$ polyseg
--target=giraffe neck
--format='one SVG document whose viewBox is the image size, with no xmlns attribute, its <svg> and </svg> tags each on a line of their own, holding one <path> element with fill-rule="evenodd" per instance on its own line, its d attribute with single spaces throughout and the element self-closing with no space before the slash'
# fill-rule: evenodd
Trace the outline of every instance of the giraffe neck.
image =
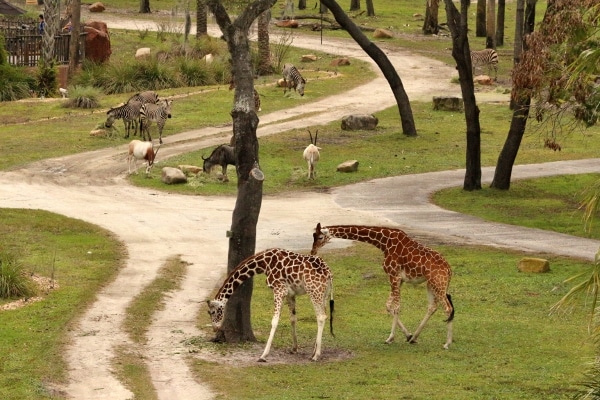
<svg viewBox="0 0 600 400">
<path fill-rule="evenodd" d="M 342 225 L 338 226 L 328 226 L 329 234 L 333 237 L 364 242 L 373 245 L 381 250 L 385 252 L 389 246 L 389 239 L 392 235 L 389 234 L 392 232 L 396 232 L 403 235 L 401 236 L 406 236 L 403 232 L 396 229 L 381 227 L 360 226 L 348 225 Z"/>
<path fill-rule="evenodd" d="M 257 274 L 260 274 L 265 272 L 267 264 L 263 259 L 257 257 L 258 255 L 249 257 L 237 266 L 236 269 L 231 272 L 219 290 L 215 297 L 215 300 L 226 300 L 230 298 L 233 293 L 243 282 Z"/>
</svg>

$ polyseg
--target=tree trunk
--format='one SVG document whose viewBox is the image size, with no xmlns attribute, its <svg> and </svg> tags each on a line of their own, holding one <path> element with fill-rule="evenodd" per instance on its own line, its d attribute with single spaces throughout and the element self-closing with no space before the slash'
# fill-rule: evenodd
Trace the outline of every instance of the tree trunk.
<svg viewBox="0 0 600 400">
<path fill-rule="evenodd" d="M 504 38 L 505 11 L 505 0 L 498 0 L 498 12 L 497 17 L 496 32 L 495 43 L 496 47 L 503 46 Z"/>
<path fill-rule="evenodd" d="M 351 0 L 350 5 L 350 7 L 349 11 L 356 11 L 360 10 L 360 0 Z"/>
<path fill-rule="evenodd" d="M 460 14 L 451 0 L 445 0 L 448 26 L 452 36 L 453 45 L 452 54 L 457 64 L 462 95 L 464 103 L 467 132 L 466 170 L 463 189 L 471 191 L 481 189 L 481 166 L 480 143 L 480 135 L 479 110 L 476 103 L 470 56 L 470 51 L 468 39 L 468 14 L 469 0 L 461 0 L 461 11 Z"/>
<path fill-rule="evenodd" d="M 42 59 L 46 66 L 51 66 L 54 62 L 55 35 L 58 31 L 59 19 L 59 0 L 44 0 L 44 16 L 45 26 L 42 38 Z"/>
<path fill-rule="evenodd" d="M 277 0 L 257 0 L 241 12 L 233 23 L 220 0 L 207 0 L 207 5 L 213 13 L 227 43 L 231 57 L 232 71 L 235 82 L 234 108 L 232 112 L 236 165 L 238 181 L 238 190 L 236 203 L 232 216 L 232 223 L 229 236 L 228 272 L 232 271 L 245 258 L 255 253 L 256 229 L 262 202 L 263 173 L 259 170 L 257 129 L 259 120 L 254 109 L 253 73 L 248 32 L 253 22 L 262 13 L 270 9 Z M 255 340 L 251 324 L 251 299 L 254 280 L 249 279 L 234 292 L 227 304 L 223 324 L 215 339 L 219 341 L 235 342 Z"/>
<path fill-rule="evenodd" d="M 367 16 L 372 17 L 374 17 L 375 16 L 375 12 L 373 2 L 373 0 L 366 0 L 367 14 Z"/>
<path fill-rule="evenodd" d="M 81 0 L 72 0 L 71 5 L 71 26 L 69 50 L 69 61 L 68 74 L 69 80 L 73 77 L 77 69 L 79 62 L 79 52 L 81 24 Z"/>
<path fill-rule="evenodd" d="M 150 4 L 150 0 L 140 0 L 140 6 L 139 13 L 151 13 Z"/>
<path fill-rule="evenodd" d="M 381 70 L 390 85 L 393 93 L 396 100 L 400 115 L 403 134 L 407 136 L 417 136 L 414 120 L 408 97 L 404 89 L 402 82 L 395 69 L 385 54 L 373 43 L 369 40 L 344 12 L 335 0 L 321 0 L 332 12 L 336 20 L 351 36 L 370 57 L 374 60 Z"/>
<path fill-rule="evenodd" d="M 476 37 L 486 37 L 486 0 L 477 0 L 476 21 Z"/>
<path fill-rule="evenodd" d="M 307 8 L 306 1 L 307 0 L 299 0 L 298 3 L 298 8 L 299 10 L 303 10 Z"/>
<path fill-rule="evenodd" d="M 426 7 L 424 23 L 422 28 L 423 34 L 427 35 L 436 34 L 436 36 L 439 32 L 438 14 L 439 6 L 439 0 L 427 0 Z"/>
<path fill-rule="evenodd" d="M 327 14 L 329 11 L 327 6 L 322 2 L 320 2 L 319 13 L 322 14 Z"/>
<path fill-rule="evenodd" d="M 196 37 L 197 39 L 208 34 L 207 27 L 207 18 L 208 20 L 206 1 L 204 0 L 197 0 L 196 3 Z"/>
<path fill-rule="evenodd" d="M 258 41 L 258 56 L 259 58 L 257 71 L 258 75 L 269 75 L 273 73 L 274 69 L 271 62 L 271 57 L 269 35 L 269 25 L 271 17 L 271 9 L 262 12 L 258 18 Z"/>
<path fill-rule="evenodd" d="M 495 0 L 488 0 L 487 6 L 486 27 L 486 48 L 496 49 L 495 36 Z"/>
<path fill-rule="evenodd" d="M 513 109 L 513 114 L 507 138 L 501 151 L 498 158 L 492 182 L 490 187 L 502 190 L 509 190 L 511 181 L 512 171 L 525 130 L 530 109 L 531 95 L 519 95 L 518 92 L 521 88 L 513 86 L 511 98 L 511 109 Z M 514 65 L 517 65 L 521 59 L 521 52 L 526 50 L 526 37 L 533 32 L 535 21 L 535 4 L 536 0 L 527 0 L 527 7 L 523 12 L 524 0 L 517 0 L 516 26 L 514 50 Z M 533 15 L 533 20 L 527 21 L 526 15 Z"/>
</svg>

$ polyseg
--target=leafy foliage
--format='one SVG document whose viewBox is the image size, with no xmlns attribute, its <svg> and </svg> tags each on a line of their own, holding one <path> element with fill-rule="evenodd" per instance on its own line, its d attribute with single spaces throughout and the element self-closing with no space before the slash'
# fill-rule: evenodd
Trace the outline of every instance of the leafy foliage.
<svg viewBox="0 0 600 400">
<path fill-rule="evenodd" d="M 41 96 L 48 96 L 50 97 L 57 93 L 58 86 L 57 71 L 55 66 L 53 62 L 47 63 L 41 61 L 37 73 L 37 88 Z"/>
</svg>

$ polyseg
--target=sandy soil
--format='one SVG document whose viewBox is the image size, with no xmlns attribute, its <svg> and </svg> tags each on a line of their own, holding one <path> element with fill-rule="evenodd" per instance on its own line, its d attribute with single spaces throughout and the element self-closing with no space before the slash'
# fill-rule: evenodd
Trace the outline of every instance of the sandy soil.
<svg viewBox="0 0 600 400">
<path fill-rule="evenodd" d="M 165 260 L 175 254 L 190 264 L 180 290 L 169 295 L 165 309 L 154 316 L 147 347 L 141 349 L 160 399 L 210 399 L 214 396 L 209 387 L 196 380 L 185 362 L 188 351 L 182 343 L 185 339 L 200 335 L 195 323 L 198 312 L 206 312 L 203 303 L 225 274 L 228 240 L 224 234 L 229 227 L 235 199 L 226 197 L 193 197 L 132 187 L 126 181 L 125 146 L 41 161 L 20 170 L 0 173 L 0 207 L 43 209 L 96 224 L 115 233 L 125 243 L 128 253 L 127 264 L 114 281 L 98 294 L 96 302 L 87 310 L 72 332 L 66 356 L 69 366 L 70 383 L 63 390 L 70 399 L 130 399 L 133 395 L 113 374 L 111 363 L 116 347 L 133 345 L 121 328 L 125 307 L 152 280 Z M 318 221 L 363 224 L 397 224 L 390 207 L 381 207 L 381 203 L 365 201 L 365 209 L 359 209 L 366 192 L 374 193 L 369 183 L 328 193 L 303 193 L 264 198 L 257 233 L 257 249 L 280 247 L 304 252 L 311 246 L 311 232 Z M 325 124 L 352 113 L 373 113 L 396 104 L 384 77 L 379 76 L 369 83 L 351 91 L 314 102 L 304 100 L 300 106 L 277 112 L 260 114 L 259 136 L 274 134 L 295 127 Z M 454 67 L 400 50 L 386 49 L 386 53 L 397 69 L 411 100 L 428 100 L 437 95 L 459 95 L 459 87 L 448 82 L 456 72 Z M 161 158 L 225 142 L 230 137 L 230 127 L 214 127 L 167 137 L 161 151 Z M 353 41 L 325 38 L 321 45 L 319 37 L 294 37 L 295 46 L 369 60 Z M 108 21 L 109 28 L 142 27 L 142 23 L 111 17 Z M 494 101 L 507 99 L 482 95 L 478 101 Z M 444 179 L 445 184 L 456 182 L 457 176 Z M 273 351 L 272 360 L 286 356 Z M 324 357 L 339 357 L 324 349 Z M 305 118 L 289 121 L 293 117 L 306 114 Z M 418 221 L 411 227 L 418 234 Z M 383 187 L 393 187 L 388 181 Z"/>
</svg>

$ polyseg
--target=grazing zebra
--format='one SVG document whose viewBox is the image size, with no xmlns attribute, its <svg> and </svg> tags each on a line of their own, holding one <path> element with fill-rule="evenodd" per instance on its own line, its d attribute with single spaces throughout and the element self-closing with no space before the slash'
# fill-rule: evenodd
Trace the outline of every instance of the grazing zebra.
<svg viewBox="0 0 600 400">
<path fill-rule="evenodd" d="M 493 49 L 488 48 L 483 50 L 475 51 L 471 51 L 471 60 L 473 71 L 473 75 L 475 75 L 475 68 L 478 66 L 486 66 L 488 69 L 488 73 L 490 72 L 490 68 L 493 68 L 495 72 L 495 78 L 497 81 L 498 61 L 498 56 L 497 52 Z"/>
<path fill-rule="evenodd" d="M 257 112 L 261 111 L 261 103 L 260 96 L 256 89 L 254 87 L 253 91 L 253 95 L 255 110 Z M 235 82 L 232 80 L 231 80 L 229 88 L 229 90 L 233 90 L 235 87 Z"/>
<path fill-rule="evenodd" d="M 284 90 L 284 95 L 287 90 L 292 88 L 298 92 L 302 97 L 304 94 L 304 89 L 306 81 L 300 74 L 296 67 L 290 63 L 286 63 L 283 68 Z"/>
<path fill-rule="evenodd" d="M 125 127 L 126 133 L 125 138 L 129 138 L 131 127 L 135 128 L 134 129 L 134 137 L 137 133 L 138 123 L 140 116 L 140 111 L 142 106 L 141 102 L 134 100 L 130 100 L 126 104 L 116 107 L 112 108 L 107 111 L 107 120 L 105 124 L 108 127 L 113 126 L 112 125 L 116 119 L 123 119 Z"/>
<path fill-rule="evenodd" d="M 148 103 L 152 104 L 156 104 L 160 101 L 159 97 L 157 93 L 153 91 L 144 91 L 139 93 L 138 93 L 129 98 L 128 102 L 133 101 L 138 101 L 142 103 L 143 104 Z"/>
<path fill-rule="evenodd" d="M 147 133 L 148 137 L 148 141 L 152 141 L 149 128 L 152 122 L 156 122 L 159 133 L 159 143 L 162 144 L 162 132 L 167 118 L 171 118 L 171 108 L 173 100 L 165 99 L 156 104 L 151 104 L 147 103 L 142 105 L 140 112 L 140 134 L 144 141 Z"/>
</svg>

